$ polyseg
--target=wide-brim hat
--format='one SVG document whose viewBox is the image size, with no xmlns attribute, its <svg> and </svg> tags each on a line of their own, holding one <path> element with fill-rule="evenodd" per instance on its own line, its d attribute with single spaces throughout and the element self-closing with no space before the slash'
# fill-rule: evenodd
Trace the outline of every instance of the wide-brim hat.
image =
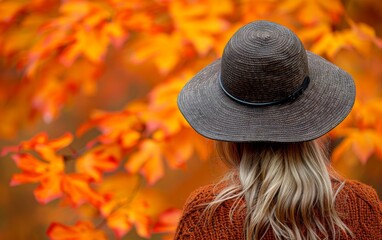
<svg viewBox="0 0 382 240">
<path fill-rule="evenodd" d="M 325 134 L 338 125 L 349 113 L 354 103 L 355 95 L 355 86 L 352 77 L 340 68 L 312 52 L 306 51 L 300 40 L 292 31 L 285 27 L 269 21 L 256 21 L 243 26 L 234 34 L 225 47 L 222 57 L 204 68 L 189 81 L 181 91 L 178 97 L 178 106 L 187 121 L 198 133 L 208 138 L 216 140 L 239 142 L 255 142 L 259 141 L 274 142 L 297 142 L 313 140 Z"/>
</svg>

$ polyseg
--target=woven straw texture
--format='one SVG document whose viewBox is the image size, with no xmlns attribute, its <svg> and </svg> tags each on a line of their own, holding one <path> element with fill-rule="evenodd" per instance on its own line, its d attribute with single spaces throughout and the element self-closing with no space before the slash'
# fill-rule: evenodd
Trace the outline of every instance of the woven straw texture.
<svg viewBox="0 0 382 240">
<path fill-rule="evenodd" d="M 236 240 L 245 239 L 244 234 L 244 224 L 245 212 L 240 212 L 236 211 L 231 222 L 229 213 L 233 203 L 233 201 L 224 202 L 216 211 L 211 223 L 205 224 L 205 218 L 203 211 L 206 203 L 210 203 L 216 196 L 217 187 L 213 185 L 209 185 L 199 189 L 192 194 L 187 201 L 179 224 L 176 233 L 175 240 L 217 240 L 230 240 L 234 239 Z M 361 240 L 382 240 L 382 204 L 378 198 L 375 190 L 368 186 L 356 181 L 347 181 L 344 187 L 339 193 L 336 198 L 336 208 L 339 213 L 342 220 L 355 235 L 354 239 Z M 335 239 L 348 240 L 353 239 L 346 236 L 342 232 L 338 231 Z M 275 238 L 271 230 L 269 230 L 262 239 L 265 240 L 274 240 Z M 328 239 L 332 239 L 331 235 Z"/>
<path fill-rule="evenodd" d="M 296 142 L 312 140 L 322 136 L 340 123 L 349 113 L 354 103 L 355 93 L 355 85 L 350 75 L 343 70 L 322 58 L 310 52 L 305 50 L 301 42 L 293 32 L 278 24 L 266 21 L 257 21 L 246 25 L 237 31 L 226 45 L 222 59 L 217 60 L 204 68 L 185 85 L 178 97 L 178 106 L 185 118 L 196 131 L 205 137 L 217 140 L 241 142 L 254 141 L 285 142 Z M 276 101 L 287 98 L 299 88 L 307 76 L 311 79 L 308 87 L 296 98 L 282 103 L 269 106 L 253 106 L 242 103 L 232 98 L 251 103 L 260 103 Z"/>
</svg>

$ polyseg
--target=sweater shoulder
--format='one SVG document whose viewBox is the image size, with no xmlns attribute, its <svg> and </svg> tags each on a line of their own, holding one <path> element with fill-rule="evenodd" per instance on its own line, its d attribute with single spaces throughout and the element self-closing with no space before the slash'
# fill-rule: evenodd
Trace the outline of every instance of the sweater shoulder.
<svg viewBox="0 0 382 240">
<path fill-rule="evenodd" d="M 346 180 L 345 183 L 344 188 L 345 192 L 347 191 L 353 193 L 356 198 L 360 201 L 364 202 L 370 205 L 380 205 L 380 201 L 377 194 L 376 190 L 370 186 L 355 180 Z"/>
<path fill-rule="evenodd" d="M 229 201 L 224 202 L 218 207 L 214 213 L 214 217 L 208 220 L 205 214 L 205 210 L 208 204 L 215 200 L 216 196 L 225 186 L 221 184 L 205 185 L 197 189 L 191 193 L 185 204 L 181 218 L 177 227 L 174 240 L 182 239 L 197 240 L 202 239 L 206 240 L 213 239 L 225 240 L 236 239 L 243 239 L 243 226 L 242 225 L 243 221 L 241 214 L 234 214 L 232 221 L 229 215 L 231 204 Z"/>
<path fill-rule="evenodd" d="M 204 208 L 207 204 L 214 200 L 218 191 L 218 185 L 212 184 L 208 185 L 207 185 L 200 187 L 192 192 L 186 201 L 184 208 L 184 211 L 189 211 L 196 210 L 200 208 Z"/>
</svg>

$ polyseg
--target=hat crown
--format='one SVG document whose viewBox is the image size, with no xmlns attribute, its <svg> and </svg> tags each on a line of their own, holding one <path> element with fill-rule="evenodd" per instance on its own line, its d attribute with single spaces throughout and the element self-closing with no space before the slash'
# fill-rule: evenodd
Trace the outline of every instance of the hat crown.
<svg viewBox="0 0 382 240">
<path fill-rule="evenodd" d="M 225 47 L 222 58 L 220 74 L 220 78 L 221 84 L 226 93 L 238 100 L 250 103 L 261 103 L 272 102 L 287 98 L 297 90 L 308 75 L 308 62 L 305 49 L 298 37 L 290 30 L 280 25 L 271 22 L 263 21 L 258 21 L 246 25 L 240 29 L 234 34 Z"/>
</svg>

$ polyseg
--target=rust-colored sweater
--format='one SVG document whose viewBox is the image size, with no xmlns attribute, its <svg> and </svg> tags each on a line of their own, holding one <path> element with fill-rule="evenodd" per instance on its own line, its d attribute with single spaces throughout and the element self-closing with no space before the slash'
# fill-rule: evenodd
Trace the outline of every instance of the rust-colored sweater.
<svg viewBox="0 0 382 240">
<path fill-rule="evenodd" d="M 202 215 L 204 209 L 203 204 L 211 202 L 216 196 L 214 185 L 208 185 L 193 192 L 187 201 L 179 224 L 176 232 L 175 239 L 190 240 L 237 240 L 244 239 L 244 213 L 236 211 L 231 222 L 229 213 L 233 202 L 228 201 L 222 204 L 216 211 L 212 221 L 206 224 Z M 343 221 L 355 235 L 357 240 L 382 240 L 382 205 L 374 189 L 364 184 L 354 181 L 347 181 L 344 187 L 338 194 L 336 200 L 336 207 Z M 273 240 L 275 239 L 270 229 L 262 240 Z M 349 239 L 351 237 L 339 236 L 335 239 Z"/>
</svg>

